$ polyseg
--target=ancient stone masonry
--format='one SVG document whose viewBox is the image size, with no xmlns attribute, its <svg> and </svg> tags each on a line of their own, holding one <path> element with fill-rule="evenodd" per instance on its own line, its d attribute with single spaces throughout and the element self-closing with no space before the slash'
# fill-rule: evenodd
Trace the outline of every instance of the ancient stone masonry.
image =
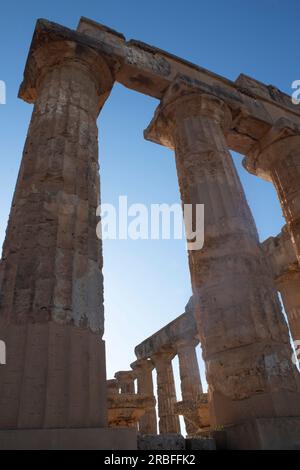
<svg viewBox="0 0 300 470">
<path fill-rule="evenodd" d="M 94 51 L 66 40 L 39 44 L 36 36 L 30 50 L 35 59 L 35 70 L 27 70 L 20 96 L 28 99 L 28 94 L 33 92 L 28 83 L 29 77 L 34 83 L 35 104 L 24 151 L 3 250 L 3 281 L 1 299 L 1 321 L 7 336 L 9 362 L 16 361 L 12 371 L 9 366 L 1 371 L 0 426 L 11 428 L 92 426 L 105 424 L 105 393 L 100 389 L 105 376 L 104 354 L 101 339 L 103 332 L 102 252 L 95 232 L 96 212 L 99 200 L 98 149 L 96 120 L 100 109 L 100 102 L 109 91 L 113 83 L 112 72 L 101 56 Z"/>
<path fill-rule="evenodd" d="M 300 341 L 300 270 L 293 243 L 288 230 L 286 226 L 285 226 L 277 237 L 270 237 L 262 243 L 263 250 L 264 250 L 269 261 L 277 288 L 281 295 L 285 310 L 288 320 L 291 334 L 294 341 Z"/>
<path fill-rule="evenodd" d="M 300 125 L 284 118 L 280 118 L 275 124 L 251 149 L 244 160 L 244 165 L 246 169 L 268 181 L 273 182 L 277 192 L 291 237 L 298 261 L 300 264 L 300 188 L 299 184 L 300 172 Z"/>
<path fill-rule="evenodd" d="M 97 116 L 111 89 L 114 79 L 114 65 L 106 62 L 99 52 L 80 42 L 70 33 L 56 35 L 44 30 L 40 22 L 34 35 L 19 97 L 35 103 L 21 164 L 3 249 L 0 315 L 1 336 L 7 343 L 8 366 L 0 369 L 0 429 L 91 428 L 103 428 L 107 422 L 105 356 L 102 338 L 104 328 L 102 262 L 101 245 L 96 235 L 96 209 L 99 202 L 98 143 Z"/>
<path fill-rule="evenodd" d="M 118 414 L 125 414 L 126 406 L 122 406 L 120 399 L 123 393 L 135 394 L 134 379 L 137 378 L 137 394 L 133 395 L 136 400 L 136 409 L 142 396 L 154 399 L 152 372 L 155 368 L 157 376 L 157 389 L 158 405 L 157 409 L 159 434 L 172 434 L 177 435 L 180 431 L 179 414 L 184 417 L 187 435 L 190 437 L 200 435 L 202 431 L 206 431 L 210 425 L 207 394 L 203 393 L 196 351 L 196 347 L 199 343 L 197 336 L 197 328 L 194 316 L 194 303 L 192 297 L 187 305 L 184 313 L 135 347 L 137 360 L 131 364 L 132 371 L 120 371 L 115 374 L 115 379 L 108 381 L 109 389 L 109 394 L 116 401 L 116 394 L 120 389 L 119 404 L 122 409 Z M 140 434 L 153 435 L 157 434 L 157 425 L 155 405 L 155 399 L 138 421 L 138 430 Z M 182 397 L 182 401 L 177 401 L 174 379 L 172 359 L 178 355 Z"/>
<path fill-rule="evenodd" d="M 194 317 L 194 307 L 192 298 L 187 305 L 185 312 L 163 328 L 136 346 L 135 351 L 138 361 L 149 360 L 154 364 L 157 375 L 157 385 L 159 428 L 159 433 L 179 433 L 179 426 L 178 415 L 184 415 L 187 434 L 191 436 L 198 433 L 209 425 L 207 402 L 207 394 L 203 393 L 195 347 L 199 342 L 196 323 Z M 172 359 L 178 355 L 182 397 L 182 401 L 177 401 L 174 381 Z"/>
<path fill-rule="evenodd" d="M 38 20 L 31 45 L 19 97 L 34 105 L 9 219 L 0 267 L 0 336 L 7 344 L 7 364 L 0 368 L 0 448 L 136 448 L 136 431 L 155 434 L 157 426 L 152 371 L 155 366 L 157 372 L 159 425 L 160 433 L 178 433 L 179 414 L 183 414 L 188 434 L 193 435 L 208 429 L 225 425 L 229 448 L 244 448 L 299 447 L 300 411 L 300 375 L 291 360 L 292 352 L 288 332 L 276 290 L 281 292 L 293 338 L 299 339 L 300 200 L 299 196 L 300 110 L 289 97 L 273 86 L 266 85 L 242 74 L 234 82 L 147 44 L 134 40 L 127 41 L 121 33 L 82 17 L 76 31 L 45 20 Z M 106 381 L 105 360 L 102 261 L 102 246 L 96 235 L 96 211 L 100 196 L 97 118 L 115 82 L 160 100 L 153 120 L 145 132 L 145 138 L 174 150 L 182 204 L 205 204 L 205 237 L 203 249 L 188 251 L 193 295 L 185 313 L 136 347 L 136 359 L 130 371 L 120 371 L 113 381 Z M 244 166 L 248 171 L 274 183 L 287 224 L 280 237 L 259 244 L 256 228 L 229 150 L 245 155 Z M 208 395 L 202 392 L 195 348 L 200 339 L 208 384 Z M 177 402 L 171 361 L 177 354 L 179 359 L 182 400 Z"/>
<path fill-rule="evenodd" d="M 141 425 L 143 417 L 150 413 L 153 410 L 155 410 L 155 399 L 153 395 L 139 391 L 135 394 L 135 389 L 134 382 L 136 375 L 134 371 L 130 370 L 131 371 L 120 371 L 115 374 L 115 379 L 109 380 L 107 382 L 108 398 L 108 422 L 111 427 L 131 427 L 137 429 L 140 422 L 139 431 L 143 432 Z"/>
<path fill-rule="evenodd" d="M 137 394 L 143 394 L 149 397 L 154 398 L 153 386 L 153 382 L 152 371 L 154 366 L 152 362 L 148 360 L 143 359 L 133 362 L 131 366 L 137 378 Z M 157 423 L 155 405 L 156 399 L 152 405 L 145 413 L 141 418 L 139 422 L 139 432 L 142 434 L 157 434 Z"/>
<path fill-rule="evenodd" d="M 217 97 L 197 92 L 179 78 L 167 91 L 145 135 L 149 139 L 175 149 L 176 164 L 182 202 L 186 204 L 205 203 L 205 244 L 203 249 L 189 252 L 190 270 L 196 308 L 196 318 L 205 361 L 209 388 L 212 422 L 217 425 L 230 424 L 238 420 L 252 417 L 254 409 L 261 416 L 284 416 L 298 413 L 297 397 L 299 397 L 299 376 L 291 361 L 291 351 L 287 330 L 270 273 L 266 267 L 253 220 L 231 157 L 225 137 L 232 119 L 229 107 Z M 291 395 L 291 402 L 283 404 L 283 396 Z"/>
</svg>

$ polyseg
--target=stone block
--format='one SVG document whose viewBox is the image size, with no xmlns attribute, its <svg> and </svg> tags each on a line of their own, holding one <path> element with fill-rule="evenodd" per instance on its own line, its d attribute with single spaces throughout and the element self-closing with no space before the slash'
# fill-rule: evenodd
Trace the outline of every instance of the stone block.
<svg viewBox="0 0 300 470">
<path fill-rule="evenodd" d="M 52 429 L 0 430 L 0 450 L 136 450 L 137 444 L 136 432 L 134 429 L 108 428 L 70 428 L 68 429 Z"/>
<path fill-rule="evenodd" d="M 185 440 L 183 436 L 179 434 L 171 433 L 170 434 L 150 435 L 138 435 L 138 440 L 137 442 L 138 450 L 185 450 Z"/>
<path fill-rule="evenodd" d="M 186 450 L 216 450 L 216 443 L 214 439 L 212 438 L 187 438 L 185 442 L 186 444 Z"/>
<path fill-rule="evenodd" d="M 243 423 L 224 428 L 224 432 L 226 433 L 226 448 L 230 450 L 300 450 L 300 417 L 281 417 L 279 418 L 262 418 L 250 420 Z"/>
</svg>

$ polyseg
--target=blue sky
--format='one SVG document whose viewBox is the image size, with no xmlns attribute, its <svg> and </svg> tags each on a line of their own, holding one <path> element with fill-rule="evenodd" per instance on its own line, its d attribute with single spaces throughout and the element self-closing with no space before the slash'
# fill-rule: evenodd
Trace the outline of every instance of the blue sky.
<svg viewBox="0 0 300 470">
<path fill-rule="evenodd" d="M 80 16 L 85 16 L 114 28 L 124 34 L 127 39 L 138 39 L 178 55 L 233 80 L 242 72 L 268 84 L 273 84 L 290 95 L 292 81 L 300 79 L 298 43 L 299 39 L 298 9 L 299 1 L 257 0 L 172 1 L 118 0 L 100 1 L 84 0 L 42 2 L 30 0 L 20 2 L 12 1 L 1 3 L 0 20 L 0 80 L 5 80 L 7 87 L 7 105 L 0 105 L 0 151 L 1 161 L 0 184 L 0 242 L 2 243 L 32 107 L 16 98 L 36 19 L 43 17 L 71 28 L 76 28 Z M 185 245 L 182 241 L 107 241 L 104 245 L 104 258 L 107 360 L 108 375 L 112 376 L 116 370 L 127 369 L 134 359 L 133 346 L 182 313 L 191 292 Z M 179 194 L 174 159 L 171 151 L 143 140 L 143 130 L 148 124 L 158 103 L 155 99 L 131 91 L 117 84 L 99 117 L 102 201 L 116 203 L 118 195 L 127 195 L 130 203 L 179 203 Z M 277 234 L 284 223 L 276 194 L 272 186 L 248 174 L 241 166 L 241 156 L 233 155 L 262 239 Z"/>
</svg>

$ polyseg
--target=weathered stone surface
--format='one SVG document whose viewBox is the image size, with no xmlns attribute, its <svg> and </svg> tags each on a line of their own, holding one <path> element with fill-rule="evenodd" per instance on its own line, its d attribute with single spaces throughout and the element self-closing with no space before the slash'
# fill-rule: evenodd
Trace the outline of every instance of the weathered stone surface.
<svg viewBox="0 0 300 470">
<path fill-rule="evenodd" d="M 226 433 L 226 449 L 231 450 L 300 450 L 300 419 L 296 417 L 282 417 L 278 418 L 265 418 L 255 419 L 233 426 L 226 427 L 222 433 Z"/>
<path fill-rule="evenodd" d="M 172 364 L 172 360 L 175 354 L 171 352 L 160 352 L 152 356 L 152 360 L 156 368 L 157 376 L 158 413 L 159 417 L 159 429 L 160 433 L 180 433 L 180 425 L 178 416 L 175 413 L 174 408 L 176 401 L 176 394 Z"/>
<path fill-rule="evenodd" d="M 240 182 L 232 161 L 224 135 L 230 126 L 231 114 L 227 106 L 214 96 L 194 93 L 192 89 L 178 79 L 167 91 L 145 136 L 175 149 L 176 163 L 182 202 L 186 204 L 205 203 L 205 244 L 202 250 L 189 251 L 190 270 L 197 311 L 198 326 L 206 367 L 213 424 L 223 424 L 237 422 L 241 417 L 298 415 L 300 411 L 299 402 L 299 375 L 291 360 L 291 350 L 286 326 L 271 276 L 260 249 L 255 225 Z M 291 399 L 283 405 L 283 396 Z"/>
<path fill-rule="evenodd" d="M 139 432 L 142 434 L 157 434 L 157 422 L 155 404 L 156 406 L 156 399 L 154 398 L 153 383 L 152 372 L 154 365 L 150 360 L 138 360 L 131 364 L 131 366 L 137 378 L 137 393 L 146 395 L 153 398 L 153 405 L 150 409 L 146 410 L 145 414 L 141 418 L 139 422 Z"/>
<path fill-rule="evenodd" d="M 184 400 L 180 401 L 175 404 L 174 409 L 175 413 L 184 416 L 187 433 L 189 437 L 196 436 L 200 435 L 203 431 L 209 429 L 211 424 L 210 414 L 209 410 L 208 393 L 201 393 L 192 399 L 188 400 Z"/>
<path fill-rule="evenodd" d="M 194 338 L 197 334 L 197 325 L 194 316 L 194 308 L 189 305 L 186 308 L 186 312 L 179 316 L 155 333 L 135 347 L 135 353 L 138 359 L 146 359 L 151 358 L 153 354 L 161 352 L 164 349 L 172 348 L 175 342 L 180 340 L 184 337 Z"/>
<path fill-rule="evenodd" d="M 12 428 L 102 427 L 106 422 L 105 351 L 102 339 L 104 321 L 103 302 L 102 257 L 101 244 L 96 235 L 96 209 L 99 203 L 98 144 L 97 116 L 114 82 L 111 70 L 99 53 L 87 46 L 79 45 L 72 36 L 56 38 L 48 31 L 47 42 L 38 27 L 35 33 L 30 51 L 20 96 L 35 104 L 27 136 L 4 244 L 1 265 L 2 276 L 0 306 L 0 336 L 8 339 L 9 363 L 0 370 L 0 425 L 2 429 Z"/>
<path fill-rule="evenodd" d="M 181 434 L 171 433 L 166 433 L 159 435 L 138 435 L 138 450 L 185 450 L 185 440 Z"/>
<path fill-rule="evenodd" d="M 281 117 L 274 125 L 251 149 L 244 160 L 244 165 L 247 170 L 273 183 L 276 189 L 286 221 L 287 227 L 290 233 L 299 264 L 300 262 L 300 191 L 299 187 L 300 169 L 300 155 L 299 151 L 300 143 L 300 126 L 288 120 Z"/>
<path fill-rule="evenodd" d="M 273 125 L 279 115 L 287 117 L 300 124 L 299 107 L 292 105 L 290 97 L 273 86 L 264 84 L 242 74 L 233 82 L 201 67 L 153 46 L 134 40 L 126 41 L 123 35 L 86 18 L 82 18 L 79 23 L 77 31 L 86 33 L 84 39 L 89 38 L 97 41 L 97 47 L 104 52 L 110 50 L 110 56 L 115 58 L 121 63 L 116 75 L 116 80 L 129 88 L 146 94 L 161 99 L 165 91 L 177 76 L 181 76 L 198 91 L 211 94 L 223 100 L 230 108 L 234 117 L 226 137 L 231 148 L 243 154 Z"/>
<path fill-rule="evenodd" d="M 185 440 L 185 449 L 188 450 L 216 450 L 216 444 L 214 439 L 212 438 L 189 438 Z"/>
<path fill-rule="evenodd" d="M 48 429 L 29 429 L 24 430 L 20 429 L 16 430 L 0 430 L 0 450 L 107 450 L 137 450 L 137 441 L 136 430 L 132 428 L 117 429 L 107 428 Z"/>
<path fill-rule="evenodd" d="M 199 396 L 203 393 L 195 347 L 197 346 L 198 341 L 188 337 L 184 337 L 176 343 L 176 348 L 178 356 L 181 386 L 182 398 L 181 407 L 177 407 L 177 412 L 179 411 L 184 416 L 186 429 L 188 435 L 191 436 L 196 434 L 199 428 L 203 427 L 203 423 L 200 422 L 197 410 L 194 406 L 188 406 L 187 403 L 196 403 Z"/>
<path fill-rule="evenodd" d="M 113 435 L 98 428 L 106 424 L 106 392 L 109 396 L 109 421 L 111 425 L 139 427 L 141 432 L 156 432 L 156 420 L 150 357 L 157 370 L 159 422 L 160 432 L 169 433 L 162 439 L 149 438 L 155 448 L 179 449 L 183 445 L 177 413 L 184 415 L 189 436 L 211 425 L 238 423 L 235 427 L 225 428 L 229 448 L 299 448 L 299 376 L 292 364 L 288 336 L 271 276 L 271 266 L 285 305 L 294 339 L 300 337 L 300 301 L 299 290 L 300 234 L 299 161 L 300 109 L 292 105 L 289 97 L 273 86 L 268 86 L 242 74 L 233 82 L 157 48 L 135 40 L 127 41 L 123 35 L 83 17 L 76 32 L 42 19 L 37 22 L 19 96 L 34 106 L 9 221 L 0 268 L 0 333 L 8 344 L 8 365 L 0 370 L 0 427 L 14 431 L 1 431 L 0 447 L 11 448 L 13 438 L 20 448 L 57 448 L 75 447 L 98 448 L 98 440 Z M 96 118 L 109 94 L 115 78 L 128 87 L 162 100 L 154 119 L 145 135 L 152 140 L 175 150 L 178 176 L 183 203 L 205 203 L 205 247 L 189 253 L 196 317 L 189 306 L 185 313 L 135 348 L 138 361 L 132 365 L 134 370 L 117 372 L 115 380 L 106 382 L 103 335 L 102 247 L 96 236 L 96 208 L 99 202 L 98 150 Z M 259 245 L 255 226 L 229 152 L 228 147 L 247 155 L 244 164 L 249 171 L 274 183 L 281 202 L 291 240 L 283 232 L 280 255 L 275 243 L 268 241 L 263 247 L 272 257 L 267 264 Z M 209 385 L 208 398 L 202 391 L 195 349 L 199 336 L 202 343 Z M 179 358 L 182 400 L 177 404 L 171 360 L 177 353 Z M 133 434 L 124 434 L 126 442 L 120 447 L 131 445 Z M 134 393 L 134 378 L 138 379 L 138 394 Z M 142 436 L 140 446 L 151 445 Z M 287 269 L 283 265 L 283 259 L 289 261 Z M 208 416 L 208 400 L 212 416 Z"/>
<path fill-rule="evenodd" d="M 121 392 L 121 393 L 130 394 L 134 394 L 135 392 L 135 384 L 134 386 L 135 375 L 133 371 L 129 370 L 130 371 L 120 371 L 116 373 L 115 374 L 115 378 L 117 381 L 118 386 Z"/>
<path fill-rule="evenodd" d="M 5 366 L 0 368 L 0 429 L 11 429 L 95 427 L 104 427 L 106 423 L 106 395 L 105 380 L 106 372 L 104 343 L 99 335 L 87 329 L 83 329 L 70 325 L 61 325 L 53 322 L 20 325 L 12 323 L 0 327 L 1 335 L 7 346 L 7 362 Z"/>
<path fill-rule="evenodd" d="M 117 394 L 113 393 L 114 394 L 108 394 L 108 422 L 109 426 L 118 427 L 132 427 L 136 428 L 139 421 L 146 411 L 152 408 L 155 404 L 155 399 L 146 395 L 130 393 L 126 394 L 126 393 Z"/>
<path fill-rule="evenodd" d="M 295 247 L 292 241 L 290 234 L 285 226 L 277 237 L 270 237 L 261 244 L 271 267 L 277 289 L 280 291 L 283 303 L 287 316 L 292 337 L 294 341 L 300 341 L 300 269 L 296 254 Z"/>
</svg>

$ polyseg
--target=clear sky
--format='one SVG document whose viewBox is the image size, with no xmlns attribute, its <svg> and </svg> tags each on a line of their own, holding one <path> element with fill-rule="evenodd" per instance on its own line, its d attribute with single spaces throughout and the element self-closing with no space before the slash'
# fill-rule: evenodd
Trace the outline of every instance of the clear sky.
<svg viewBox="0 0 300 470">
<path fill-rule="evenodd" d="M 1 161 L 0 184 L 0 242 L 2 243 L 32 107 L 16 98 L 36 19 L 42 17 L 75 29 L 81 15 L 110 26 L 123 33 L 127 39 L 137 39 L 166 50 L 233 80 L 242 72 L 268 84 L 272 84 L 290 94 L 292 81 L 300 79 L 299 64 L 299 1 L 284 0 L 168 0 L 111 0 L 105 1 L 82 0 L 20 1 L 10 0 L 0 5 L 0 80 L 5 80 L 7 87 L 7 105 L 0 105 L 0 149 Z M 106 241 L 104 245 L 105 302 L 106 314 L 107 367 L 110 378 L 116 370 L 127 369 L 134 358 L 133 350 L 135 345 L 183 312 L 191 291 L 185 246 L 182 241 Z M 172 151 L 143 140 L 143 130 L 148 124 L 158 103 L 155 99 L 131 91 L 116 84 L 99 118 L 102 201 L 116 203 L 118 195 L 127 195 L 130 203 L 179 203 L 179 193 Z M 278 233 L 284 223 L 276 194 L 272 186 L 248 174 L 241 166 L 241 156 L 233 155 L 262 239 Z"/>
</svg>

